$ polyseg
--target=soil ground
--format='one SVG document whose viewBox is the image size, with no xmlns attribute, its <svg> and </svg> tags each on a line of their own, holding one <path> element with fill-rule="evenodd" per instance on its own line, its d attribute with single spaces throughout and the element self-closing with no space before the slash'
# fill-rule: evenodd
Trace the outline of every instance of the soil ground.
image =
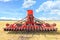
<svg viewBox="0 0 60 40">
<path fill-rule="evenodd" d="M 26 32 L 22 32 L 18 31 L 13 32 L 9 31 L 11 32 L 7 31 L 4 31 L 3 28 L 6 27 L 5 24 L 8 23 L 12 24 L 13 23 L 17 21 L 0 21 L 0 40 L 60 40 L 60 21 L 45 21 L 51 24 L 54 23 L 58 24 L 57 25 L 56 27 L 58 28 L 57 32 L 28 32 L 30 33 Z"/>
</svg>

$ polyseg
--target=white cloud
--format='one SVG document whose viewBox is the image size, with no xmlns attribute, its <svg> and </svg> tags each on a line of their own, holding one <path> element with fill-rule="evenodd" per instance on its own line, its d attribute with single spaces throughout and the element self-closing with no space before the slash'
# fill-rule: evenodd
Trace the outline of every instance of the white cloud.
<svg viewBox="0 0 60 40">
<path fill-rule="evenodd" d="M 33 0 L 24 0 L 24 3 L 22 4 L 23 8 L 28 8 L 35 4 L 37 2 Z"/>
<path fill-rule="evenodd" d="M 17 0 L 0 0 L 0 2 L 6 2 L 15 1 L 19 1 Z"/>
<path fill-rule="evenodd" d="M 51 10 L 50 14 L 56 14 L 60 15 L 60 10 Z"/>
<path fill-rule="evenodd" d="M 44 20 L 49 20 L 45 17 L 41 17 L 37 19 Z"/>
<path fill-rule="evenodd" d="M 60 0 L 47 0 L 50 1 L 60 1 Z"/>
<path fill-rule="evenodd" d="M 60 1 L 60 0 L 53 0 L 56 1 Z"/>
<path fill-rule="evenodd" d="M 2 2 L 8 2 L 13 0 L 0 0 Z"/>
<path fill-rule="evenodd" d="M 44 2 L 41 6 L 40 4 L 40 8 L 39 6 L 37 10 L 36 8 L 36 12 L 45 11 L 46 11 L 51 8 L 51 3 L 53 7 L 53 2 L 51 1 L 46 1 L 48 2 Z"/>
<path fill-rule="evenodd" d="M 49 18 L 45 17 L 41 17 L 38 19 L 43 20 L 59 20 L 59 18 L 55 17 L 47 17 Z"/>
<path fill-rule="evenodd" d="M 55 14 L 60 15 L 60 1 L 56 1 L 58 0 L 54 1 L 47 1 L 45 2 L 41 5 L 40 6 L 37 10 L 36 8 L 36 11 L 37 13 L 43 11 L 45 13 L 46 12 L 47 13 L 48 12 L 50 14 Z"/>
<path fill-rule="evenodd" d="M 18 18 L 6 17 L 0 17 L 0 19 L 7 20 L 21 20 L 23 18 Z"/>
<path fill-rule="evenodd" d="M 16 18 L 10 18 L 4 17 L 0 17 L 0 19 L 12 20 L 16 20 Z"/>
<path fill-rule="evenodd" d="M 59 15 L 60 15 L 60 0 L 58 1 L 59 0 L 55 0 L 53 1 L 47 1 L 45 2 L 36 9 L 37 14 L 38 13 L 42 11 L 43 13 L 47 13 L 53 15 L 55 14 L 55 16 L 54 16 L 50 17 L 52 16 L 48 17 L 41 17 L 38 19 L 47 20 L 60 20 Z M 56 16 L 57 14 L 58 16 Z"/>
</svg>

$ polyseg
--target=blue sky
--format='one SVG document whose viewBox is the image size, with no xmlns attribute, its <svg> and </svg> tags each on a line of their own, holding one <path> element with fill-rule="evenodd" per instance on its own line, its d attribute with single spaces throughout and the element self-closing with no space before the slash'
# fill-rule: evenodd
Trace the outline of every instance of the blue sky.
<svg viewBox="0 0 60 40">
<path fill-rule="evenodd" d="M 0 0 L 0 19 L 11 19 L 15 20 L 18 19 L 16 20 L 26 17 L 26 11 L 30 9 L 32 9 L 34 11 L 34 15 L 35 17 L 40 19 L 43 20 L 60 20 L 60 0 Z"/>
</svg>

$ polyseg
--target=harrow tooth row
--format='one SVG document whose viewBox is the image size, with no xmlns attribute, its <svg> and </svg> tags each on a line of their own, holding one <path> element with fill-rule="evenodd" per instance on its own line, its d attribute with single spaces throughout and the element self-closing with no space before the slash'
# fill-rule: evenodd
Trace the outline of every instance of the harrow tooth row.
<svg viewBox="0 0 60 40">
<path fill-rule="evenodd" d="M 25 29 L 4 29 L 4 31 L 57 31 L 57 29 L 55 29 L 51 30 L 53 29 L 48 30 L 50 29 L 45 30 L 47 29 L 43 30 L 39 29 L 40 30 L 35 29 L 37 30 L 33 29 L 35 30 L 29 29 L 31 30 L 27 29 L 29 30 Z"/>
</svg>

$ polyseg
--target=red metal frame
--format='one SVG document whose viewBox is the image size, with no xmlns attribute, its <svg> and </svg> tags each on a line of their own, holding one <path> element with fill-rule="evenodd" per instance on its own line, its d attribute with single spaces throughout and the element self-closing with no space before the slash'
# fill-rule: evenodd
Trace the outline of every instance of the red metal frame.
<svg viewBox="0 0 60 40">
<path fill-rule="evenodd" d="M 21 26 L 17 26 L 17 24 L 16 23 L 12 24 L 6 24 L 6 28 L 3 29 L 6 31 L 26 31 L 24 30 L 31 31 L 36 31 L 34 30 L 41 31 L 56 31 L 58 29 L 54 26 L 56 26 L 55 22 L 54 24 L 43 23 L 39 23 L 38 21 L 38 23 L 34 20 L 33 11 L 34 10 L 27 10 L 27 15 L 25 23 L 20 25 Z"/>
</svg>

